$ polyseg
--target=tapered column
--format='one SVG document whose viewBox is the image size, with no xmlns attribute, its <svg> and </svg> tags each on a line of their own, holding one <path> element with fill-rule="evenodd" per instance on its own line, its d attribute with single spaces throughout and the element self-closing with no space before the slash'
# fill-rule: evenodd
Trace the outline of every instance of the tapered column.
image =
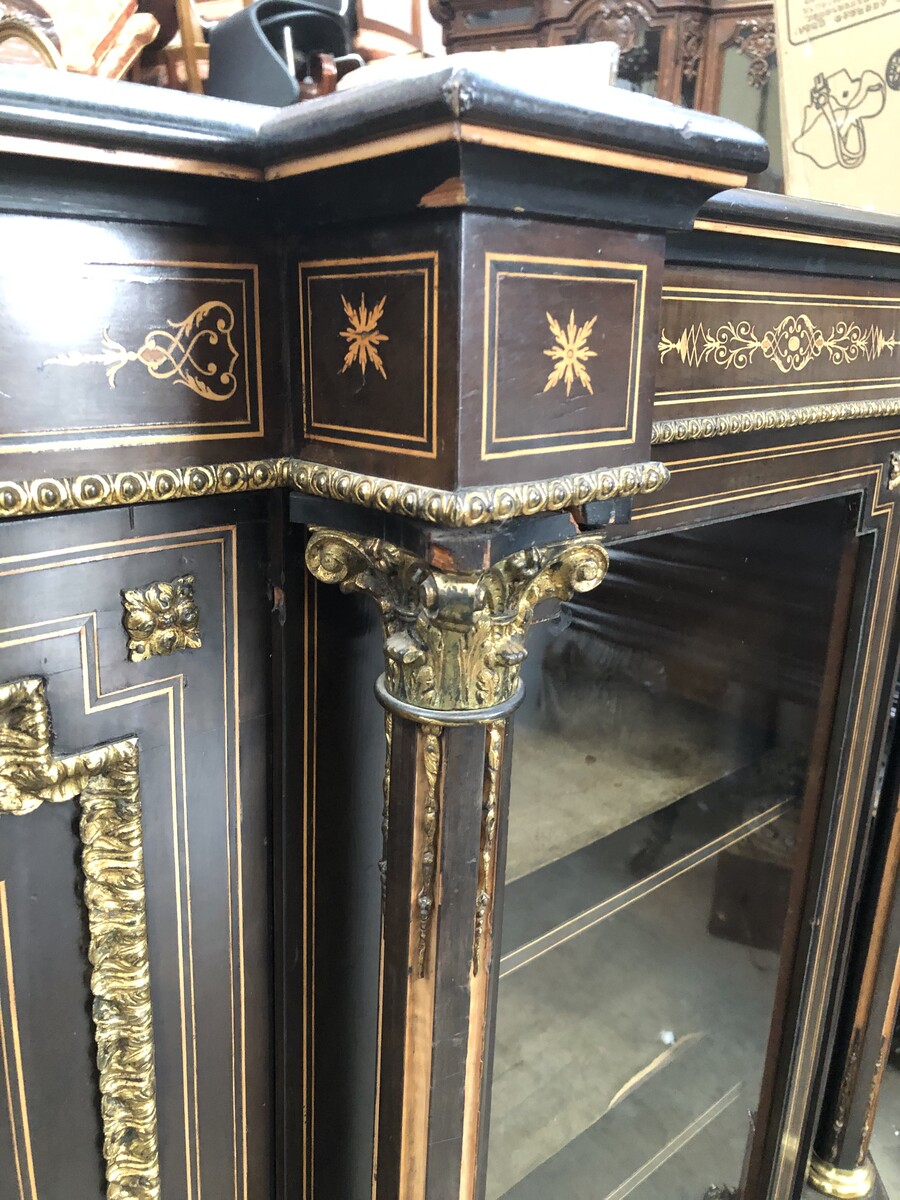
<svg viewBox="0 0 900 1200">
<path fill-rule="evenodd" d="M 386 714 L 384 897 L 382 990 L 374 1200 L 475 1200 L 479 1193 L 479 1158 L 486 1150 L 485 1036 L 492 1017 L 493 914 L 502 880 L 498 866 L 506 833 L 502 819 L 509 776 L 510 718 L 522 697 L 521 669 L 527 632 L 537 610 L 598 586 L 609 562 L 599 536 L 576 537 L 564 543 L 524 550 L 475 573 L 442 570 L 386 542 L 334 530 L 312 529 L 306 563 L 318 580 L 369 594 L 379 606 L 383 619 L 385 671 L 375 688 Z"/>
<path fill-rule="evenodd" d="M 875 1185 L 875 1170 L 868 1153 L 884 1070 L 886 1066 L 900 1002 L 900 894 L 897 887 L 900 870 L 900 722 L 895 720 L 891 750 L 882 788 L 880 828 L 876 830 L 875 841 L 848 976 L 844 1003 L 823 1109 L 809 1171 L 809 1182 L 824 1195 L 852 1200 L 871 1195 Z"/>
</svg>

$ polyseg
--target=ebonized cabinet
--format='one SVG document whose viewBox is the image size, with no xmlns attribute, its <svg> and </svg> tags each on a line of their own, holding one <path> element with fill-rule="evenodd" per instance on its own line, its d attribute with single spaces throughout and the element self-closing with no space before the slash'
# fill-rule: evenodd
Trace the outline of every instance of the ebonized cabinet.
<svg viewBox="0 0 900 1200">
<path fill-rule="evenodd" d="M 797 1198 L 811 1182 L 826 1195 L 876 1195 L 878 1036 L 894 1022 L 896 754 L 889 732 L 897 669 L 899 234 L 895 221 L 740 190 L 767 162 L 761 137 L 724 120 L 608 89 L 586 108 L 538 97 L 462 60 L 285 112 L 13 71 L 0 77 L 0 516 L 0 1031 L 8 1104 L 0 1107 L 0 1194 L 24 1200 L 150 1200 L 171 1195 L 322 1200 L 530 1200 L 537 1196 Z"/>
</svg>

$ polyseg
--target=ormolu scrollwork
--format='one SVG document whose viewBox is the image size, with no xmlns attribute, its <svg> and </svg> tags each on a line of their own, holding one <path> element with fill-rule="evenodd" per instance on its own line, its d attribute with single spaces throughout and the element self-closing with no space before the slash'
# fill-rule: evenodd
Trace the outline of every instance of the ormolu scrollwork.
<svg viewBox="0 0 900 1200">
<path fill-rule="evenodd" d="M 891 454 L 889 462 L 888 483 L 889 490 L 896 490 L 900 489 L 900 451 L 895 451 Z"/>
<path fill-rule="evenodd" d="M 130 662 L 144 661 L 154 656 L 161 656 L 200 647 L 199 613 L 194 597 L 194 576 L 186 575 L 169 582 L 157 581 L 144 588 L 124 590 L 122 594 L 123 612 L 123 624 L 128 636 L 127 650 Z"/>
<path fill-rule="evenodd" d="M 503 737 L 503 726 L 499 723 L 488 726 L 485 771 L 485 793 L 483 806 L 478 891 L 476 901 L 476 912 L 473 957 L 473 973 L 477 975 L 480 969 L 483 948 L 492 898 L 493 875 Z"/>
<path fill-rule="evenodd" d="M 437 860 L 438 802 L 438 782 L 441 765 L 442 747 L 442 731 L 440 726 L 428 724 L 422 727 L 424 772 L 426 791 L 423 813 L 423 846 L 421 860 L 421 886 L 417 897 L 418 917 L 418 941 L 417 970 L 420 978 L 425 976 L 429 931 L 435 904 L 435 895 Z"/>
<path fill-rule="evenodd" d="M 312 574 L 322 582 L 339 584 L 344 591 L 368 593 L 378 604 L 383 618 L 386 691 L 395 699 L 424 710 L 483 710 L 513 700 L 519 688 L 520 667 L 526 655 L 524 639 L 537 607 L 546 599 L 569 599 L 574 593 L 592 590 L 604 579 L 609 557 L 598 536 L 579 537 L 565 543 L 523 550 L 480 572 L 467 575 L 445 572 L 386 542 L 337 531 L 313 529 L 305 557 Z"/>
<path fill-rule="evenodd" d="M 130 738 L 58 760 L 52 756 L 50 717 L 42 680 L 29 678 L 0 685 L 0 814 L 25 815 L 45 803 L 60 803 L 80 795 L 80 832 L 85 900 L 90 936 L 88 953 L 92 968 L 91 983 L 106 1166 L 108 1200 L 159 1200 L 158 1132 L 143 863 L 141 811 L 137 742 Z"/>
</svg>

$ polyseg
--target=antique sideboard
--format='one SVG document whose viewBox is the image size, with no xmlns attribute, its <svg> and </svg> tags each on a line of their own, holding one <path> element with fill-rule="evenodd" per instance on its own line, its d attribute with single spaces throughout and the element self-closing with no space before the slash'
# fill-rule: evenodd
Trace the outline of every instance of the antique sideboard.
<svg viewBox="0 0 900 1200">
<path fill-rule="evenodd" d="M 282 111 L 33 71 L 0 74 L 0 1059 L 1 1200 L 579 1200 L 886 1195 L 891 1146 L 879 1123 L 895 1087 L 889 1052 L 897 999 L 900 772 L 895 710 L 900 493 L 900 224 L 875 216 L 741 189 L 768 161 L 761 137 L 725 120 L 611 89 L 569 106 L 466 57 Z"/>
</svg>

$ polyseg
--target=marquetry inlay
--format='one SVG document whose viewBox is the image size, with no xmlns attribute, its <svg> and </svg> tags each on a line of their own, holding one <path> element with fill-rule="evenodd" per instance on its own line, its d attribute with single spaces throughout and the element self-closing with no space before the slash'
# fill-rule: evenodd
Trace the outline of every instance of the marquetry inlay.
<svg viewBox="0 0 900 1200">
<path fill-rule="evenodd" d="M 339 336 L 347 341 L 347 349 L 341 373 L 346 372 L 352 365 L 357 364 L 364 378 L 369 362 L 386 381 L 387 375 L 378 347 L 384 342 L 389 341 L 389 336 L 378 328 L 386 303 L 386 294 L 370 309 L 366 307 L 365 293 L 362 292 L 358 306 L 354 308 L 342 293 L 341 298 L 342 304 L 348 320 L 348 327 L 340 332 Z"/>
<path fill-rule="evenodd" d="M 576 379 L 593 395 L 593 389 L 587 364 L 590 359 L 597 357 L 597 352 L 589 347 L 588 342 L 597 319 L 596 314 L 579 327 L 576 322 L 573 309 L 564 329 L 548 311 L 547 320 L 554 343 L 550 349 L 545 349 L 543 353 L 554 361 L 554 365 L 548 377 L 544 393 L 564 381 L 567 397 Z"/>
<path fill-rule="evenodd" d="M 233 396 L 239 384 L 234 369 L 241 355 L 231 338 L 236 324 L 234 310 L 223 301 L 209 300 L 199 305 L 181 321 L 167 321 L 167 327 L 150 329 L 137 350 L 129 350 L 110 336 L 108 328 L 103 330 L 100 338 L 103 349 L 95 353 L 67 352 L 45 359 L 43 366 L 58 365 L 72 367 L 99 364 L 105 366 L 109 388 L 115 388 L 118 373 L 129 363 L 139 362 L 153 379 L 185 387 L 205 400 L 225 401 Z"/>
<path fill-rule="evenodd" d="M 852 319 L 833 322 L 828 329 L 819 326 L 804 312 L 784 316 L 778 323 L 768 328 L 745 321 L 729 321 L 713 328 L 698 322 L 685 327 L 673 340 L 663 328 L 659 343 L 660 363 L 672 352 L 688 367 L 696 367 L 711 361 L 721 368 L 742 370 L 750 366 L 757 352 L 783 373 L 801 372 L 822 354 L 833 365 L 838 366 L 862 358 L 870 362 L 886 354 L 892 355 L 900 342 L 894 329 L 888 331 L 875 323 L 864 327 Z"/>
</svg>

